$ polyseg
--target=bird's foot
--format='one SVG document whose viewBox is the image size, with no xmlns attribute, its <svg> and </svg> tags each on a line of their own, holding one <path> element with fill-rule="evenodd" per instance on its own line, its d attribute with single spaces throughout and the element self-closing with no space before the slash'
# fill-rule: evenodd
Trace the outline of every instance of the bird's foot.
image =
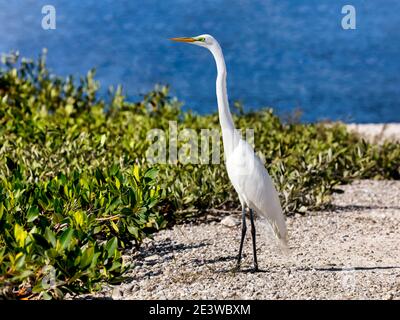
<svg viewBox="0 0 400 320">
<path fill-rule="evenodd" d="M 251 272 L 254 273 L 259 272 L 259 269 L 257 264 L 255 264 L 254 267 Z"/>
</svg>

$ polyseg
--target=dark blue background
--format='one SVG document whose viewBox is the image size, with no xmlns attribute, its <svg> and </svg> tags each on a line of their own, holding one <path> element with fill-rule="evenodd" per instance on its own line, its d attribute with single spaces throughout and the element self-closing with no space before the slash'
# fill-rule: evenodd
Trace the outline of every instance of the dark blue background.
<svg viewBox="0 0 400 320">
<path fill-rule="evenodd" d="M 110 85 L 122 84 L 127 95 L 133 99 L 152 88 L 155 83 L 170 84 L 174 95 L 185 102 L 185 107 L 201 112 L 212 112 L 216 107 L 214 82 L 215 67 L 210 54 L 204 49 L 186 45 L 170 43 L 167 38 L 174 36 L 189 36 L 205 33 L 213 34 L 220 42 L 224 50 L 228 68 L 228 86 L 230 101 L 241 100 L 247 109 L 272 105 L 281 115 L 297 108 L 303 109 L 305 122 L 328 118 L 362 122 L 400 122 L 400 0 L 353 0 L 349 1 L 315 0 L 258 0 L 254 1 L 220 0 L 191 1 L 181 0 L 112 1 L 108 0 L 55 1 L 22 0 L 16 1 L 0 0 L 0 53 L 18 49 L 23 56 L 36 58 L 43 47 L 48 47 L 48 64 L 55 73 L 82 75 L 92 67 L 97 67 L 97 79 L 101 81 L 103 95 Z M 41 29 L 41 7 L 46 4 L 53 4 L 57 11 L 57 30 L 48 31 Z M 343 30 L 341 26 L 341 9 L 344 4 L 353 4 L 357 11 L 357 30 Z"/>
</svg>

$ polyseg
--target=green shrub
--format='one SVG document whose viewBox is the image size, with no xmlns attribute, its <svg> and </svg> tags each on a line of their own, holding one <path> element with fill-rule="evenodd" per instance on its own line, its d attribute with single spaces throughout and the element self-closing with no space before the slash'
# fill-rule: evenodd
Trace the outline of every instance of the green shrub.
<svg viewBox="0 0 400 320">
<path fill-rule="evenodd" d="M 145 236 L 165 226 L 166 222 L 153 208 L 157 204 L 159 197 L 159 189 L 155 184 L 156 169 L 151 169 L 141 174 L 139 166 L 134 166 L 133 170 L 121 172 L 116 165 L 107 170 L 97 169 L 93 172 L 81 172 L 75 171 L 68 175 L 60 174 L 51 178 L 29 182 L 24 179 L 27 175 L 25 170 L 16 164 L 8 178 L 2 177 L 0 184 L 0 275 L 3 293 L 10 295 L 12 289 L 16 284 L 20 285 L 19 294 L 37 293 L 45 298 L 54 297 L 62 297 L 62 292 L 67 291 L 79 292 L 94 289 L 100 280 L 117 281 L 125 269 L 119 249 L 128 245 L 133 241 L 138 245 Z M 15 165 L 9 158 L 8 168 Z M 47 280 L 52 280 L 51 286 Z M 50 269 L 53 273 L 47 274 Z"/>
<path fill-rule="evenodd" d="M 94 79 L 94 70 L 78 80 L 68 77 L 64 79 L 51 74 L 46 67 L 44 54 L 37 63 L 23 59 L 19 62 L 18 55 L 13 54 L 4 57 L 0 77 L 0 287 L 3 295 L 24 297 L 59 298 L 66 292 L 82 292 L 98 288 L 101 281 L 119 281 L 125 268 L 120 251 L 132 244 L 139 246 L 142 240 L 162 228 L 210 209 L 230 209 L 238 206 L 237 197 L 228 179 L 221 152 L 219 164 L 162 163 L 153 165 L 146 160 L 146 153 L 153 141 L 146 139 L 150 129 L 160 129 L 166 131 L 166 139 L 170 138 L 169 121 L 176 121 L 179 128 L 191 128 L 198 133 L 205 128 L 219 130 L 218 114 L 200 115 L 181 111 L 179 101 L 169 96 L 167 87 L 157 87 L 136 103 L 126 101 L 119 86 L 116 90 L 111 88 L 109 98 L 105 100 L 98 98 L 97 92 L 99 85 Z M 236 105 L 238 113 L 233 116 L 237 127 L 254 129 L 255 149 L 264 156 L 265 163 L 279 190 L 284 211 L 288 214 L 321 208 L 329 203 L 329 197 L 338 184 L 347 183 L 356 178 L 400 178 L 400 148 L 398 144 L 387 142 L 379 146 L 367 143 L 348 131 L 342 123 L 329 123 L 303 124 L 294 122 L 284 123 L 269 108 L 244 114 L 241 105 Z M 178 141 L 178 150 L 185 142 Z"/>
</svg>

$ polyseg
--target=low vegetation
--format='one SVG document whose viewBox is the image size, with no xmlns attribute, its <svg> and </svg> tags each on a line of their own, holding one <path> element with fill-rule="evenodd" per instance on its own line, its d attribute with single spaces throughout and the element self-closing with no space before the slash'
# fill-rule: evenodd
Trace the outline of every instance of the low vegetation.
<svg viewBox="0 0 400 320">
<path fill-rule="evenodd" d="M 170 121 L 175 121 L 179 129 L 190 128 L 199 133 L 203 129 L 219 129 L 218 114 L 200 115 L 182 111 L 180 101 L 169 96 L 167 87 L 157 87 L 136 103 L 126 101 L 120 87 L 110 90 L 110 97 L 102 99 L 98 94 L 99 85 L 94 79 L 93 70 L 80 79 L 56 77 L 46 68 L 44 55 L 36 62 L 20 58 L 15 54 L 4 56 L 0 73 L 0 295 L 7 297 L 28 298 L 61 298 L 67 292 L 76 293 L 96 290 L 102 281 L 117 282 L 129 266 L 125 265 L 122 254 L 124 248 L 134 245 L 138 247 L 144 238 L 165 227 L 189 218 L 194 219 L 209 209 L 224 210 L 235 208 L 238 204 L 235 193 L 228 180 L 221 151 L 220 164 L 196 164 L 179 161 L 172 163 L 152 163 L 147 160 L 147 151 L 154 142 L 147 136 L 151 129 L 164 129 L 166 141 L 171 141 Z M 254 129 L 255 147 L 264 160 L 280 192 L 285 214 L 302 213 L 329 205 L 329 198 L 336 186 L 357 178 L 400 179 L 400 148 L 398 144 L 387 142 L 379 146 L 367 143 L 345 129 L 344 125 L 336 123 L 303 124 L 291 121 L 283 122 L 269 108 L 245 114 L 238 104 L 234 116 L 237 127 Z M 184 139 L 178 139 L 178 151 L 185 145 Z"/>
</svg>

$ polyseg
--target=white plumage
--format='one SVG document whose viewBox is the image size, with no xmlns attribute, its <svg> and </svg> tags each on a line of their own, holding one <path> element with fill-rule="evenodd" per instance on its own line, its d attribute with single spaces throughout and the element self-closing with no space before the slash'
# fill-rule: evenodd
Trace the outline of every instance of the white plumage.
<svg viewBox="0 0 400 320">
<path fill-rule="evenodd" d="M 260 159 L 258 158 L 253 149 L 241 136 L 235 128 L 229 108 L 226 84 L 226 67 L 221 47 L 217 41 L 210 35 L 205 34 L 196 37 L 186 38 L 173 38 L 174 41 L 186 42 L 207 48 L 213 54 L 217 68 L 216 91 L 218 105 L 219 119 L 221 126 L 227 171 L 230 179 L 238 195 L 243 209 L 242 218 L 242 236 L 238 260 L 238 267 L 240 264 L 241 254 L 246 230 L 245 207 L 249 208 L 252 227 L 253 247 L 254 262 L 255 270 L 258 270 L 256 254 L 256 243 L 255 229 L 252 210 L 267 220 L 276 237 L 286 246 L 287 236 L 287 230 L 278 195 L 272 180 Z"/>
<path fill-rule="evenodd" d="M 228 175 L 239 197 L 241 204 L 256 211 L 259 215 L 266 219 L 271 226 L 275 236 L 285 245 L 287 240 L 287 233 L 285 221 L 280 204 L 279 197 L 272 180 L 260 159 L 255 153 L 252 148 L 245 140 L 240 139 L 230 155 L 227 155 L 226 164 Z"/>
</svg>

